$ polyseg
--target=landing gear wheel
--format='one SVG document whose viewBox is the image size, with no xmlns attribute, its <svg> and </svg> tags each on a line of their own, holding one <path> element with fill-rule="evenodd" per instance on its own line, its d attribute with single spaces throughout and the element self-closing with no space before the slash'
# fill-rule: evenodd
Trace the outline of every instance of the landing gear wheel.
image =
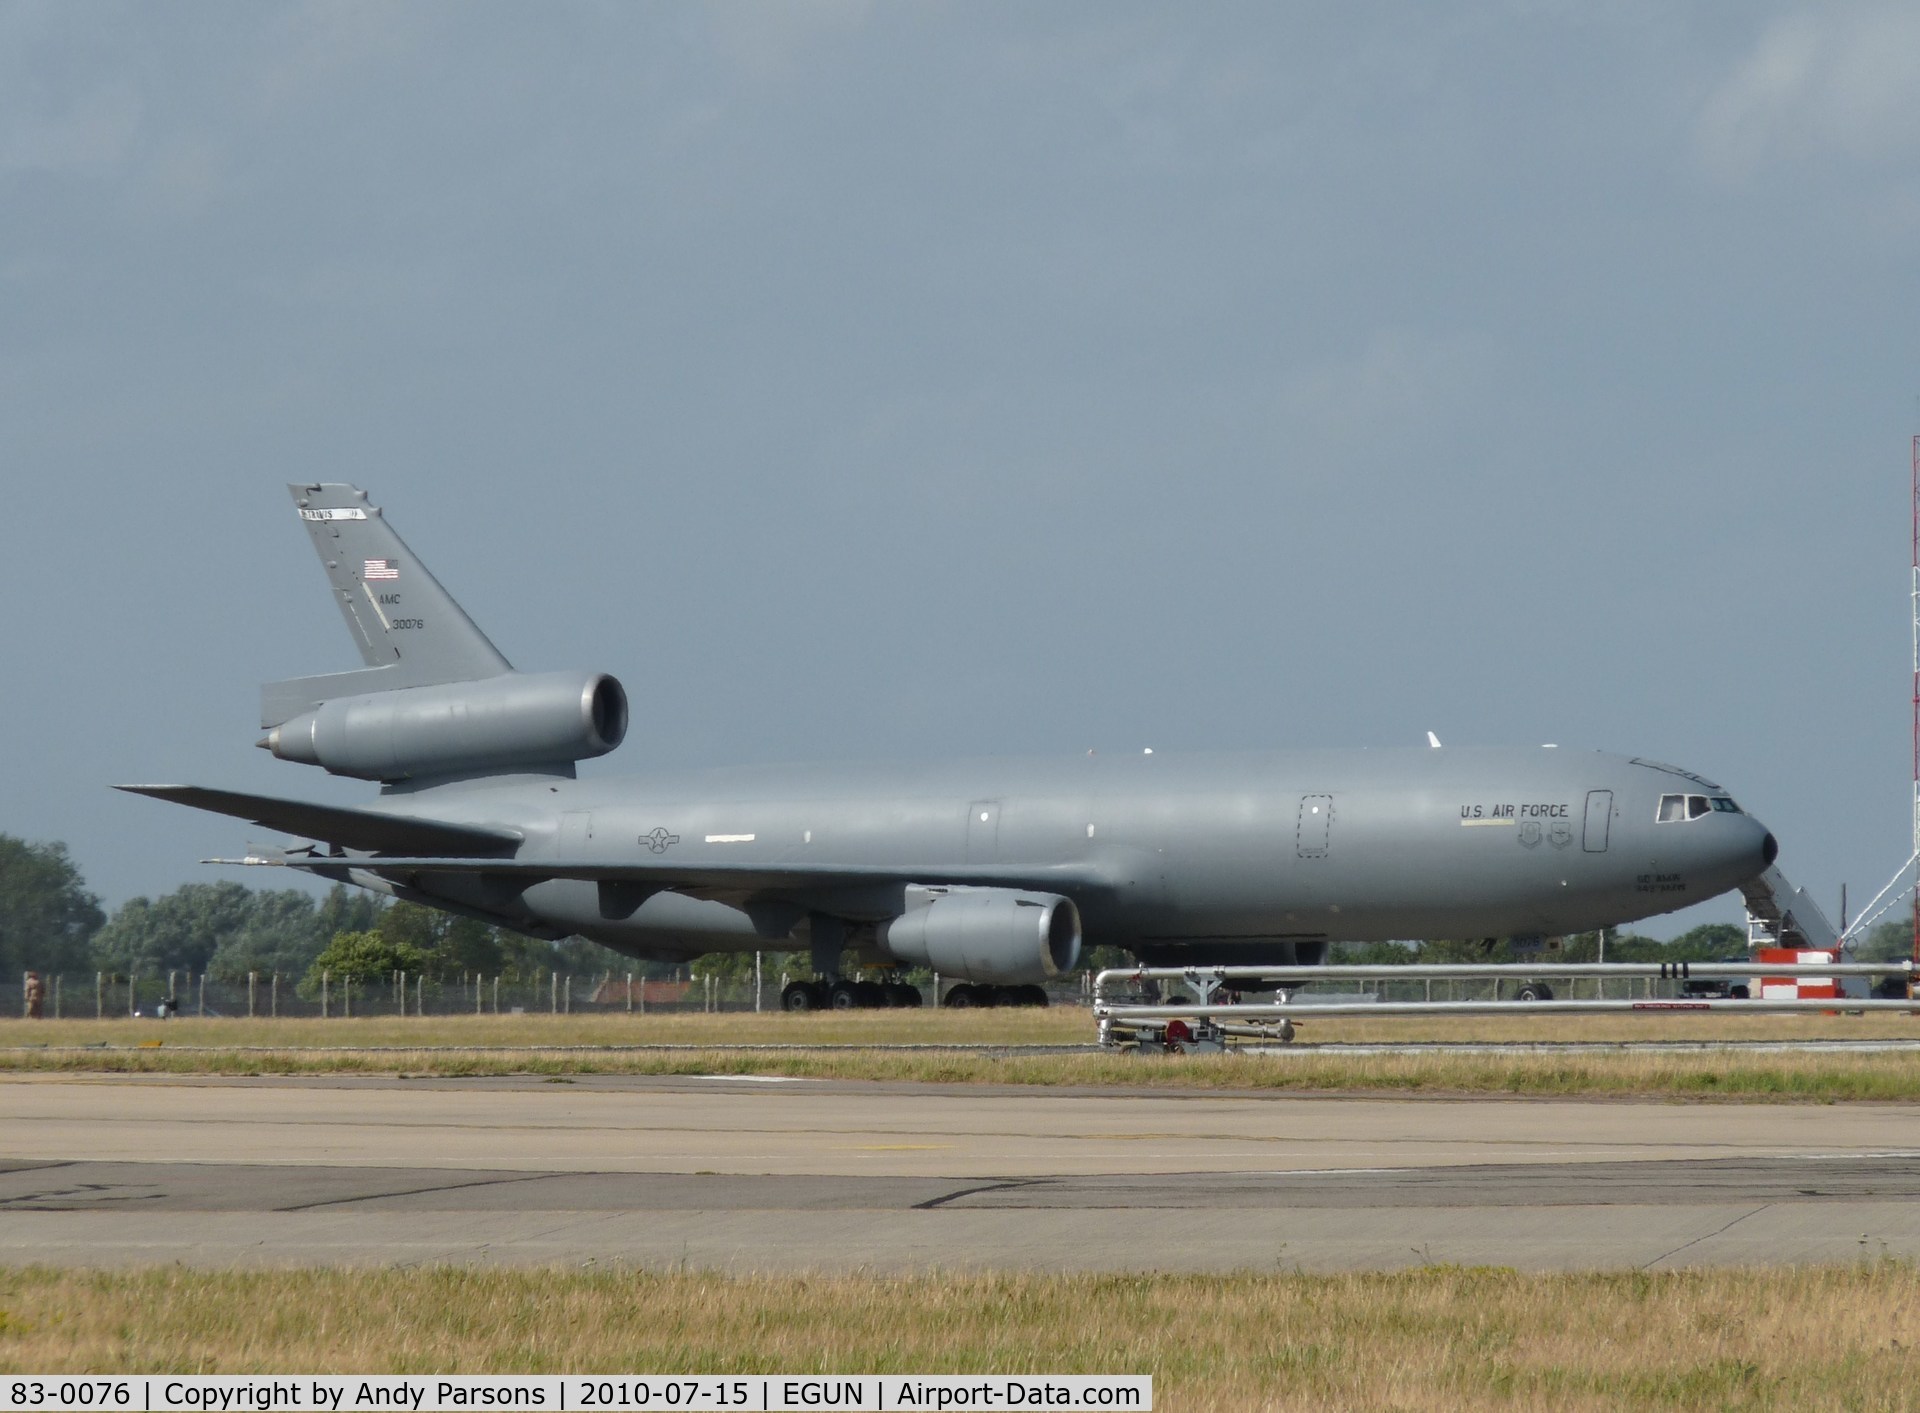
<svg viewBox="0 0 1920 1413">
<path fill-rule="evenodd" d="M 1036 984 L 1030 984 L 1018 988 L 1015 992 L 1015 1004 L 1026 1007 L 1045 1008 L 1050 1004 L 1048 996 L 1043 987 Z"/>
<path fill-rule="evenodd" d="M 924 1003 L 919 988 L 903 982 L 895 982 L 888 987 L 892 1005 L 899 1008 L 918 1008 Z"/>
<path fill-rule="evenodd" d="M 876 982 L 855 982 L 854 992 L 857 1004 L 862 1008 L 886 1008 L 890 1003 L 886 989 Z"/>
<path fill-rule="evenodd" d="M 781 995 L 781 1007 L 784 1011 L 799 1013 L 819 1009 L 812 984 L 804 981 L 793 981 L 783 988 Z"/>
<path fill-rule="evenodd" d="M 1522 1002 L 1537 1001 L 1549 1001 L 1553 999 L 1553 993 L 1551 987 L 1544 983 L 1535 982 L 1525 984 L 1517 991 L 1515 999 Z"/>
<path fill-rule="evenodd" d="M 967 983 L 959 983 L 949 989 L 942 1003 L 945 1008 L 970 1009 L 985 1004 L 978 996 L 975 987 Z"/>
<path fill-rule="evenodd" d="M 834 983 L 828 988 L 827 1003 L 831 1009 L 841 1011 L 859 1008 L 862 1004 L 857 985 L 851 981 L 842 980 Z"/>
</svg>

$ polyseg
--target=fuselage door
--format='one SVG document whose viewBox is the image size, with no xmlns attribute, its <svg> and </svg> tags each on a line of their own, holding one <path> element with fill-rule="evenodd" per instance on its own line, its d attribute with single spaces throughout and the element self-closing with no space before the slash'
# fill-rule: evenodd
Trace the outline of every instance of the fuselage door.
<svg viewBox="0 0 1920 1413">
<path fill-rule="evenodd" d="M 1330 851 L 1331 828 L 1333 820 L 1333 798 L 1330 794 L 1304 795 L 1300 802 L 1296 834 L 1298 855 L 1303 858 L 1324 858 Z"/>
<path fill-rule="evenodd" d="M 1000 801 L 995 800 L 976 801 L 969 805 L 966 832 L 966 859 L 970 862 L 993 861 L 997 856 L 997 839 L 1001 813 Z"/>
<path fill-rule="evenodd" d="M 1613 795 L 1609 789 L 1587 792 L 1585 812 L 1583 847 L 1586 852 L 1606 852 L 1608 844 Z"/>
</svg>

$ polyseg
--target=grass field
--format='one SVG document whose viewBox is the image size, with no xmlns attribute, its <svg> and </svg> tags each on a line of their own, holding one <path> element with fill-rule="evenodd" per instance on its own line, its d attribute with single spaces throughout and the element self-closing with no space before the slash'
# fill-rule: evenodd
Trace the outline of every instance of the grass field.
<svg viewBox="0 0 1920 1413">
<path fill-rule="evenodd" d="M 176 1269 L 105 1273 L 0 1270 L 0 1371 L 24 1372 L 1152 1373 L 1159 1409 L 1656 1409 L 1705 1410 L 1899 1409 L 1920 1406 L 1920 1273 L 1903 1263 L 1847 1267 L 1590 1275 L 1525 1275 L 1502 1269 L 1438 1267 L 1393 1274 L 1205 1277 L 928 1274 L 911 1278 L 642 1275 L 608 1271 L 414 1270 L 205 1273 Z"/>
<path fill-rule="evenodd" d="M 0 1021 L 0 1055 L 12 1047 L 163 1044 L 175 1046 L 267 1046 L 290 1049 L 333 1047 L 735 1045 L 1020 1044 L 1091 1045 L 1096 1035 L 1090 1011 L 1065 1006 L 1046 1009 L 945 1010 L 940 1008 L 820 1013 L 692 1013 L 389 1017 L 358 1019 L 233 1019 Z M 1300 1044 L 1450 1040 L 1498 1042 L 1805 1039 L 1920 1039 L 1920 1016 L 1663 1014 L 1615 1015 L 1307 1020 L 1299 1025 Z"/>
<path fill-rule="evenodd" d="M 133 1045 L 160 1040 L 170 1045 L 269 1046 L 291 1048 L 347 1046 L 573 1046 L 809 1044 L 1089 1044 L 1095 1037 L 1090 1013 L 1079 1008 L 959 1010 L 929 1009 L 788 1014 L 781 1012 L 527 1015 L 472 1015 L 352 1019 L 210 1019 L 0 1022 L 0 1048 L 21 1045 Z"/>
<path fill-rule="evenodd" d="M 1920 1102 L 1920 1066 L 1912 1054 L 1732 1056 L 1709 1054 L 1283 1056 L 1140 1057 L 1124 1054 L 985 1054 L 847 1049 L 773 1052 L 698 1048 L 671 1052 L 407 1051 L 348 1053 L 307 1050 L 188 1052 L 167 1049 L 102 1052 L 59 1051 L 10 1055 L 0 1074 L 64 1073 L 213 1075 L 352 1074 L 470 1077 L 522 1074 L 558 1078 L 599 1074 L 665 1075 L 774 1074 L 808 1078 L 888 1082 L 1113 1087 L 1173 1091 L 1228 1091 L 1639 1098 L 1765 1102 Z"/>
<path fill-rule="evenodd" d="M 1119 1053 L 873 1048 L 902 1045 L 1087 1045 L 1092 1021 L 1084 1010 L 1035 1011 L 576 1017 L 440 1017 L 351 1021 L 70 1021 L 0 1024 L 0 1073 L 423 1074 L 451 1076 L 625 1074 L 773 1074 L 872 1081 L 1112 1086 L 1176 1090 L 1280 1090 L 1306 1092 L 1442 1093 L 1829 1102 L 1866 1100 L 1920 1102 L 1920 1058 L 1908 1053 L 1650 1053 L 1646 1052 L 1371 1055 L 1315 1053 L 1311 1041 L 1447 1038 L 1455 1040 L 1905 1038 L 1920 1031 L 1920 1022 L 1901 1017 L 1494 1017 L 1448 1025 L 1429 1020 L 1320 1022 L 1305 1028 L 1307 1041 L 1286 1054 L 1151 1058 Z"/>
</svg>

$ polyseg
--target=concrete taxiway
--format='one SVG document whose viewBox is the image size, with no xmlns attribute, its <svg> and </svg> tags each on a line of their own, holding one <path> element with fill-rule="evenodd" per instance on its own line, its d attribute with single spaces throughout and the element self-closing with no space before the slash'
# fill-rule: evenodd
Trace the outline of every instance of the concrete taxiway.
<svg viewBox="0 0 1920 1413">
<path fill-rule="evenodd" d="M 1920 1257 L 1920 1106 L 1692 1105 L 1608 1101 L 1352 1098 L 703 1078 L 454 1079 L 150 1077 L 8 1078 L 0 1083 L 0 1259 L 82 1265 L 486 1262 L 611 1263 L 750 1271 L 964 1268 L 1193 1271 L 1380 1268 L 1443 1261 L 1570 1269 Z"/>
</svg>

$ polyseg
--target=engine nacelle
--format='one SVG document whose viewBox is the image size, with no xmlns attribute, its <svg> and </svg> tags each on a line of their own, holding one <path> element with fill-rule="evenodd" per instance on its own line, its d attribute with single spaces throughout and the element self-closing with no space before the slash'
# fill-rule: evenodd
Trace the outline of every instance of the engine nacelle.
<svg viewBox="0 0 1920 1413">
<path fill-rule="evenodd" d="M 508 674 L 476 681 L 395 690 L 331 700 L 276 727 L 259 743 L 281 759 L 319 765 L 334 774 L 386 781 L 426 776 L 551 767 L 605 754 L 622 743 L 628 723 L 627 698 L 618 680 L 603 673 Z"/>
<path fill-rule="evenodd" d="M 912 887 L 907 889 L 908 912 L 880 926 L 878 940 L 887 952 L 904 964 L 927 966 L 943 974 L 994 984 L 1040 983 L 1072 970 L 1079 958 L 1082 925 L 1073 901 L 1060 895 L 987 887 Z"/>
</svg>

